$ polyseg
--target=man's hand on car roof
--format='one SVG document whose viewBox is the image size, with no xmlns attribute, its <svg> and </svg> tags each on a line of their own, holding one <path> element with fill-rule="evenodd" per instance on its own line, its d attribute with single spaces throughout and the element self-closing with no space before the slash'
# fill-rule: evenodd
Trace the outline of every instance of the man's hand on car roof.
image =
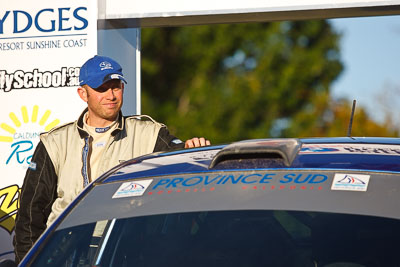
<svg viewBox="0 0 400 267">
<path fill-rule="evenodd" d="M 211 144 L 209 140 L 208 140 L 203 137 L 199 138 L 195 137 L 194 138 L 187 140 L 186 140 L 185 144 L 185 148 L 189 148 L 205 146 L 209 146 Z"/>
</svg>

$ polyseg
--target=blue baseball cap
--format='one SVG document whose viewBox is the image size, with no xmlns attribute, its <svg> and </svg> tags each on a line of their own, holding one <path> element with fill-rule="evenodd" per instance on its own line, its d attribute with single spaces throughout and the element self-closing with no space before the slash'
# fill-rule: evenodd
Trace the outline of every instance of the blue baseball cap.
<svg viewBox="0 0 400 267">
<path fill-rule="evenodd" d="M 85 62 L 82 66 L 80 70 L 79 81 L 80 86 L 81 86 L 86 84 L 93 88 L 98 88 L 104 83 L 108 81 L 113 79 L 117 79 L 121 80 L 126 83 L 127 83 L 124 77 L 123 78 L 122 68 L 116 61 L 108 57 L 96 55 Z"/>
</svg>

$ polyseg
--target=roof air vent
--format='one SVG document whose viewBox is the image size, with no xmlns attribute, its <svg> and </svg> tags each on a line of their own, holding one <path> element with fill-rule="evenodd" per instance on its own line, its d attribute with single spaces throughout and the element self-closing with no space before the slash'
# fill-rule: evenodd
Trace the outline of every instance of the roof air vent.
<svg viewBox="0 0 400 267">
<path fill-rule="evenodd" d="M 302 143 L 297 139 L 258 139 L 256 140 L 250 140 L 234 143 L 227 146 L 217 153 L 211 162 L 209 168 L 212 169 L 241 168 L 269 168 L 290 167 L 300 149 Z"/>
</svg>

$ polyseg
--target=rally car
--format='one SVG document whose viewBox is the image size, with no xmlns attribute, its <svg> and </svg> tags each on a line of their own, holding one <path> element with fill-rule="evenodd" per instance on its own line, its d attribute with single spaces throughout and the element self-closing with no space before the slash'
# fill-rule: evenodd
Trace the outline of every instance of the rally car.
<svg viewBox="0 0 400 267">
<path fill-rule="evenodd" d="M 89 185 L 55 222 L 45 232 L 23 260 L 19 266 L 216 266 L 323 266 L 327 267 L 400 266 L 399 250 L 400 230 L 400 139 L 390 138 L 344 138 L 285 139 L 267 139 L 251 140 L 216 146 L 153 154 L 130 160 L 114 168 Z"/>
</svg>

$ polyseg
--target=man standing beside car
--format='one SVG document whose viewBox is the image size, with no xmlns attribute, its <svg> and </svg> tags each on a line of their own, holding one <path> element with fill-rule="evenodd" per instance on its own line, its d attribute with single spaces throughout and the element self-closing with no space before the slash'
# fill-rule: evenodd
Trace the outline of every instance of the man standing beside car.
<svg viewBox="0 0 400 267">
<path fill-rule="evenodd" d="M 121 66 L 113 59 L 102 56 L 95 56 L 84 63 L 80 71 L 80 86 L 77 91 L 81 99 L 87 103 L 87 107 L 76 121 L 57 127 L 46 133 L 41 134 L 40 139 L 26 174 L 19 201 L 20 206 L 16 220 L 14 243 L 16 262 L 20 261 L 41 234 L 79 193 L 94 179 L 109 169 L 126 160 L 154 152 L 168 150 L 176 148 L 189 148 L 210 145 L 209 141 L 203 138 L 192 138 L 184 143 L 169 133 L 165 125 L 157 122 L 147 116 L 123 116 L 121 111 L 125 81 Z"/>
</svg>

